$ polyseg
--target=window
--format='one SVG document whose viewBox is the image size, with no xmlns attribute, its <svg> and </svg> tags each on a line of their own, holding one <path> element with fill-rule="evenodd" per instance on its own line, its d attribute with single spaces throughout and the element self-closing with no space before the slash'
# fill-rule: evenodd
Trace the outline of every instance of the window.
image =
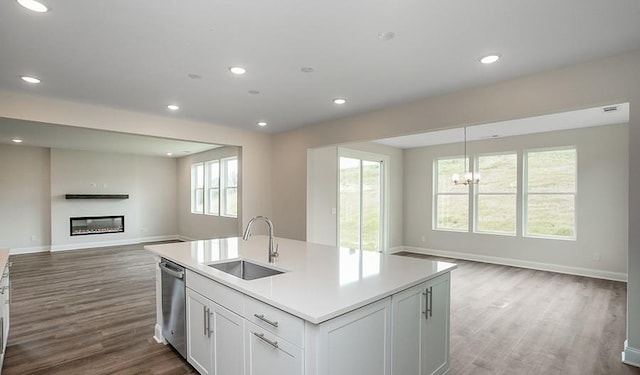
<svg viewBox="0 0 640 375">
<path fill-rule="evenodd" d="M 236 217 L 237 215 L 237 188 L 238 190 L 237 181 L 238 165 L 237 158 L 232 158 L 222 159 L 223 184 L 222 188 L 223 192 L 221 200 L 222 204 L 222 215 Z"/>
<path fill-rule="evenodd" d="M 206 210 L 206 214 L 211 215 L 219 215 L 220 211 L 220 198 L 220 162 L 217 160 L 213 161 L 209 161 L 205 163 L 205 166 L 207 178 L 207 191 Z"/>
<path fill-rule="evenodd" d="M 468 231 L 469 225 L 469 187 L 464 185 L 456 185 L 452 182 L 451 177 L 454 173 L 459 173 L 465 170 L 465 158 L 442 158 L 435 161 L 435 190 L 434 202 L 435 208 L 434 229 L 442 229 L 464 231 Z"/>
<path fill-rule="evenodd" d="M 478 156 L 476 161 L 478 173 L 481 177 L 481 182 L 475 187 L 475 220 L 475 231 L 516 235 L 517 179 L 517 153 L 512 153 Z"/>
<path fill-rule="evenodd" d="M 525 151 L 525 187 L 524 196 L 525 212 L 524 219 L 526 236 L 575 239 L 575 216 L 577 161 L 576 147 L 571 148 L 529 151 Z"/>
<path fill-rule="evenodd" d="M 237 182 L 238 164 L 237 157 L 233 157 L 192 164 L 191 169 L 191 212 L 197 214 L 202 214 L 218 216 L 222 216 L 237 217 L 237 193 L 238 187 Z"/>
<path fill-rule="evenodd" d="M 201 163 L 191 164 L 191 212 L 193 213 L 202 214 L 204 209 L 204 165 Z"/>
</svg>

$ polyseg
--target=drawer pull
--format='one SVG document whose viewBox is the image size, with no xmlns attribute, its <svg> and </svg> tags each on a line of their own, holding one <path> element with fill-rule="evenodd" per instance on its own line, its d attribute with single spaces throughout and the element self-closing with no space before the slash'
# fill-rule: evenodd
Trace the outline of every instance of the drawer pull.
<svg viewBox="0 0 640 375">
<path fill-rule="evenodd" d="M 266 318 L 265 318 L 263 314 L 254 314 L 255 317 L 264 322 L 274 327 L 278 327 L 278 321 L 272 321 Z"/>
<path fill-rule="evenodd" d="M 277 349 L 279 348 L 278 346 L 278 342 L 276 341 L 272 341 L 266 338 L 263 333 L 260 333 L 252 332 L 255 336 Z"/>
</svg>

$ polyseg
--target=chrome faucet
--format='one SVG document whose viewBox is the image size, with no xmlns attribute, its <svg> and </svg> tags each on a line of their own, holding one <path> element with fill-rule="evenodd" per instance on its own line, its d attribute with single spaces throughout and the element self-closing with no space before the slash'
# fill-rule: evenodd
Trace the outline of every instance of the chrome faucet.
<svg viewBox="0 0 640 375">
<path fill-rule="evenodd" d="M 253 224 L 256 220 L 260 219 L 266 222 L 268 226 L 269 232 L 269 236 L 268 255 L 269 263 L 273 263 L 278 255 L 278 248 L 277 244 L 274 250 L 274 245 L 273 224 L 269 218 L 264 216 L 256 216 L 249 221 L 242 237 L 245 241 L 251 236 L 251 229 Z"/>
</svg>

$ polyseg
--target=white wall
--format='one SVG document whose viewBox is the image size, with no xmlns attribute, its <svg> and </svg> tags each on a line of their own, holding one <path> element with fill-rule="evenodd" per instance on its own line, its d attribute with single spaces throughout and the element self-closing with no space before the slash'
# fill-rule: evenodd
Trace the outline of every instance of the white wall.
<svg viewBox="0 0 640 375">
<path fill-rule="evenodd" d="M 337 245 L 337 215 L 332 213 L 332 209 L 337 208 L 337 185 L 338 146 L 330 146 L 321 148 L 309 149 L 307 153 L 308 157 L 307 184 L 307 219 L 308 241 L 332 245 Z M 340 148 L 356 150 L 388 157 L 389 163 L 386 167 L 386 173 L 388 173 L 387 240 L 388 249 L 403 245 L 403 215 L 402 211 L 403 203 L 403 150 L 371 142 L 342 144 Z"/>
<path fill-rule="evenodd" d="M 239 147 L 227 146 L 220 148 L 184 157 L 178 159 L 178 202 L 179 232 L 180 236 L 186 239 L 199 239 L 220 238 L 238 236 L 240 231 L 240 220 L 236 218 L 197 214 L 191 214 L 191 206 L 190 185 L 191 181 L 190 172 L 191 164 L 201 162 L 234 156 L 238 156 L 240 170 L 242 167 L 241 151 Z M 239 197 L 242 196 L 242 179 L 238 181 L 239 187 L 238 191 Z M 238 212 L 242 212 L 241 205 L 242 203 L 240 199 L 239 203 Z"/>
<path fill-rule="evenodd" d="M 50 172 L 49 149 L 19 145 L 0 145 L 0 247 L 7 248 L 22 248 L 28 251 L 40 251 L 48 248 L 50 241 Z"/>
<path fill-rule="evenodd" d="M 51 251 L 170 238 L 175 238 L 178 233 L 177 210 L 177 162 L 174 158 L 151 157 L 145 156 L 72 150 L 51 149 Z M 125 215 L 125 232 L 83 236 L 69 236 L 69 217 L 96 216 L 109 216 L 112 215 Z M 129 199 L 117 200 L 66 200 L 64 194 L 129 194 Z"/>
<path fill-rule="evenodd" d="M 558 240 L 524 237 L 520 234 L 513 236 L 433 230 L 433 162 L 437 157 L 462 155 L 463 144 L 453 144 L 410 149 L 405 151 L 405 169 L 404 244 L 412 249 L 447 256 L 489 261 L 622 280 L 627 279 L 628 217 L 628 124 L 562 131 L 473 142 L 468 143 L 469 154 L 475 154 L 517 151 L 521 156 L 522 150 L 573 145 L 577 146 L 578 170 L 576 212 L 577 240 Z M 598 255 L 599 260 L 594 260 L 594 255 Z"/>
</svg>

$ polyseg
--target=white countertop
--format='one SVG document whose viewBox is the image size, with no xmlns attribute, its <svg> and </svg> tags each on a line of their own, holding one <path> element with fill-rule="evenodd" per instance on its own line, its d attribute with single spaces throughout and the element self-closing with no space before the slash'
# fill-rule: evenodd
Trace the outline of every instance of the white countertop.
<svg viewBox="0 0 640 375">
<path fill-rule="evenodd" d="M 270 265 L 267 256 L 268 236 L 253 236 L 247 241 L 237 238 L 218 239 L 145 246 L 145 249 L 179 264 L 191 270 L 312 323 L 317 324 L 391 295 L 456 268 L 456 264 L 372 252 L 351 250 L 287 239 L 276 238 L 275 243 L 279 244 L 279 257 Z M 286 271 L 282 274 L 249 281 L 238 278 L 208 266 L 208 264 L 239 258 Z"/>
</svg>

